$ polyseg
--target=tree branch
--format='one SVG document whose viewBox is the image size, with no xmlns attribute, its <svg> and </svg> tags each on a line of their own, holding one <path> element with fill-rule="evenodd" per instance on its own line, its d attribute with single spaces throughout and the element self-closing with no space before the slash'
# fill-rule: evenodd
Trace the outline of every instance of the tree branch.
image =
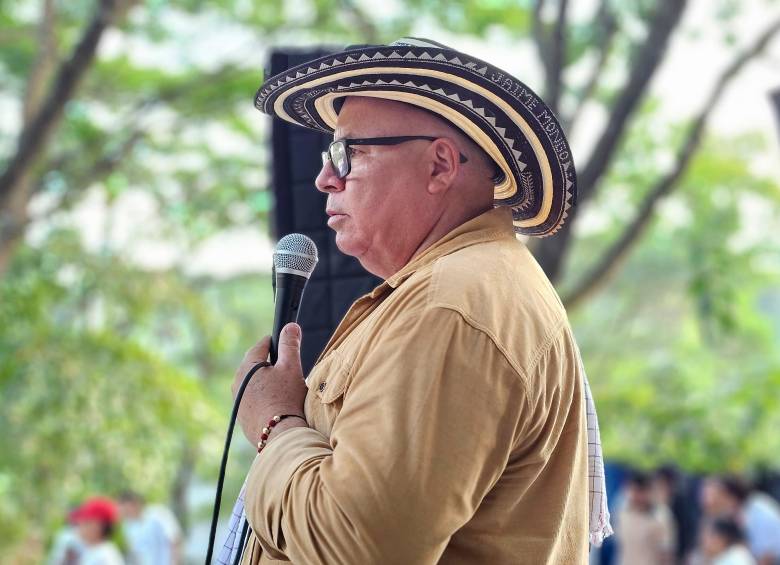
<svg viewBox="0 0 780 565">
<path fill-rule="evenodd" d="M 218 83 L 231 73 L 238 72 L 232 65 L 226 65 L 211 73 L 199 75 L 196 79 L 163 88 L 156 93 L 138 101 L 134 106 L 122 119 L 122 124 L 117 127 L 115 131 L 126 133 L 124 140 L 115 150 L 104 153 L 94 160 L 86 172 L 70 180 L 70 189 L 64 192 L 55 209 L 60 210 L 69 208 L 79 193 L 78 188 L 84 188 L 102 181 L 119 168 L 126 158 L 131 154 L 137 143 L 144 139 L 149 133 L 145 128 L 141 127 L 142 116 L 156 106 L 173 102 L 177 99 L 188 94 L 199 84 L 207 84 Z M 79 158 L 81 154 L 77 151 L 71 151 L 60 155 L 46 164 L 45 171 L 60 170 L 68 163 Z M 31 191 L 31 196 L 45 189 L 42 176 Z M 28 218 L 18 224 L 18 231 L 22 233 L 29 223 Z M 0 255 L 6 243 L 0 242 Z"/>
<path fill-rule="evenodd" d="M 652 20 L 646 39 L 633 58 L 630 73 L 626 83 L 615 103 L 610 110 L 610 118 L 585 168 L 578 176 L 578 205 L 570 209 L 568 223 L 553 237 L 543 239 L 535 246 L 534 253 L 539 263 L 551 281 L 556 282 L 560 276 L 571 237 L 571 228 L 584 204 L 594 195 L 597 182 L 610 164 L 617 147 L 631 116 L 636 109 L 651 79 L 662 61 L 669 40 L 673 31 L 678 25 L 687 0 L 664 0 L 657 10 Z"/>
<path fill-rule="evenodd" d="M 542 12 L 545 4 L 545 0 L 535 0 L 532 15 L 532 36 L 536 45 L 539 55 L 541 61 L 546 73 L 549 65 L 548 61 L 549 57 L 548 50 L 548 39 L 546 31 L 544 28 L 544 22 L 542 16 Z"/>
<path fill-rule="evenodd" d="M 551 109 L 556 116 L 559 112 L 560 94 L 562 90 L 562 73 L 565 66 L 567 37 L 566 34 L 567 12 L 568 0 L 558 0 L 558 9 L 557 18 L 551 34 L 550 49 L 550 55 L 548 59 L 548 66 L 546 70 L 545 101 Z"/>
<path fill-rule="evenodd" d="M 31 168 L 46 148 L 51 135 L 60 121 L 65 104 L 71 99 L 78 83 L 93 61 L 98 43 L 104 31 L 111 23 L 117 12 L 118 0 L 101 0 L 97 12 L 85 31 L 69 59 L 60 66 L 54 83 L 45 101 L 28 124 L 24 126 L 20 136 L 16 152 L 9 161 L 0 179 L 0 213 L 4 213 L 7 204 L 18 187 L 22 175 Z M 0 220 L 0 233 L 4 227 L 7 222 Z"/>
<path fill-rule="evenodd" d="M 93 61 L 99 41 L 106 28 L 129 8 L 134 0 L 100 0 L 94 17 L 86 28 L 68 60 L 60 65 L 53 83 L 43 102 L 35 104 L 35 100 L 25 106 L 29 118 L 23 125 L 15 153 L 8 160 L 5 171 L 0 176 L 0 276 L 6 270 L 13 249 L 22 236 L 27 220 L 26 208 L 30 197 L 30 177 L 32 169 L 45 152 L 52 134 L 61 120 L 65 104 L 72 98 L 79 82 Z M 45 11 L 42 27 L 46 28 L 51 23 L 46 19 L 54 16 L 51 9 L 47 15 Z M 31 85 L 38 79 L 31 79 Z"/>
<path fill-rule="evenodd" d="M 664 0 L 653 17 L 647 37 L 633 59 L 628 79 L 615 103 L 610 110 L 610 119 L 578 181 L 578 203 L 582 205 L 593 196 L 595 185 L 610 164 L 631 117 L 638 106 L 651 80 L 661 63 L 673 31 L 679 25 L 687 0 Z"/>
<path fill-rule="evenodd" d="M 105 152 L 92 162 L 86 173 L 79 175 L 69 183 L 74 188 L 84 188 L 102 181 L 117 169 L 132 152 L 138 142 L 144 139 L 150 133 L 141 126 L 142 116 L 156 106 L 174 102 L 178 98 L 190 93 L 198 84 L 207 84 L 218 83 L 231 73 L 237 71 L 233 66 L 227 65 L 211 73 L 199 75 L 196 79 L 161 89 L 156 93 L 138 101 L 124 116 L 115 131 L 125 133 L 124 141 L 114 150 Z M 61 170 L 66 164 L 79 158 L 81 153 L 77 150 L 61 154 L 46 163 L 45 170 Z M 71 188 L 65 192 L 55 208 L 59 210 L 70 207 L 79 190 Z M 30 195 L 34 195 L 44 190 L 44 182 L 40 177 Z M 29 222 L 26 222 L 20 226 L 23 230 Z"/>
<path fill-rule="evenodd" d="M 22 111 L 22 128 L 28 127 L 36 114 L 40 112 L 47 85 L 50 81 L 56 61 L 54 0 L 43 0 L 41 17 L 37 27 L 36 37 L 38 49 L 26 82 Z M 11 193 L 0 211 L 0 274 L 4 271 L 13 248 L 20 239 L 28 222 L 27 205 L 32 188 L 31 169 L 27 168 L 19 176 L 16 182 L 16 189 Z M 8 218 L 7 222 L 2 220 Z"/>
<path fill-rule="evenodd" d="M 132 151 L 139 141 L 143 139 L 147 133 L 139 129 L 135 129 L 115 151 L 103 155 L 98 159 L 94 161 L 86 173 L 75 180 L 74 184 L 85 188 L 93 184 L 104 180 L 119 167 L 122 162 Z M 4 268 L 13 248 L 31 222 L 39 220 L 42 216 L 30 218 L 25 214 L 17 219 L 14 225 L 14 232 L 8 232 L 8 236 L 0 242 L 0 271 Z M 78 192 L 74 190 L 69 190 L 64 192 L 62 196 L 52 209 L 59 211 L 69 208 Z M 78 156 L 69 153 L 61 156 L 46 169 L 55 170 L 63 166 L 66 162 Z M 30 191 L 33 195 L 42 191 L 44 185 L 42 176 Z"/>
<path fill-rule="evenodd" d="M 355 23 L 360 33 L 361 37 L 366 43 L 375 44 L 379 42 L 379 34 L 375 24 L 353 0 L 341 0 L 341 3 L 347 14 L 351 16 Z"/>
<path fill-rule="evenodd" d="M 568 118 L 564 120 L 570 135 L 576 125 L 584 106 L 594 93 L 606 66 L 612 50 L 612 44 L 618 27 L 616 18 L 610 8 L 607 0 L 602 0 L 595 19 L 594 25 L 599 31 L 596 48 L 598 54 L 596 62 L 591 71 L 590 75 L 578 97 L 576 107 Z"/>
<path fill-rule="evenodd" d="M 658 180 L 642 202 L 635 218 L 625 229 L 621 235 L 603 255 L 563 301 L 568 308 L 575 307 L 609 280 L 610 276 L 614 273 L 647 228 L 659 201 L 680 184 L 678 182 L 687 169 L 693 156 L 700 145 L 704 129 L 713 110 L 719 102 L 727 86 L 749 61 L 761 53 L 770 41 L 780 30 L 780 20 L 777 20 L 762 33 L 753 45 L 741 52 L 721 74 L 694 121 L 676 158 L 675 164 L 671 171 Z"/>
<path fill-rule="evenodd" d="M 39 47 L 33 67 L 28 77 L 23 104 L 23 125 L 29 124 L 33 117 L 39 110 L 46 86 L 51 76 L 56 60 L 54 0 L 44 0 L 43 5 L 41 19 L 37 29 L 37 43 Z"/>
</svg>

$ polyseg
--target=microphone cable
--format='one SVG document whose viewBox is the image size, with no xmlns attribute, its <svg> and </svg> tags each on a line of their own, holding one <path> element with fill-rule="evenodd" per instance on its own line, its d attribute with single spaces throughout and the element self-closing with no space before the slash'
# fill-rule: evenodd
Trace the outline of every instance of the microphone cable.
<svg viewBox="0 0 780 565">
<path fill-rule="evenodd" d="M 236 395 L 232 410 L 221 461 L 209 538 L 209 541 L 205 565 L 211 565 L 219 514 L 226 468 L 230 446 L 241 399 L 248 384 L 258 369 L 272 365 L 266 361 L 262 361 L 251 367 L 244 377 Z M 241 534 L 241 542 L 237 556 L 237 562 L 242 552 L 242 547 L 248 526 L 248 522 L 245 519 Z"/>
</svg>

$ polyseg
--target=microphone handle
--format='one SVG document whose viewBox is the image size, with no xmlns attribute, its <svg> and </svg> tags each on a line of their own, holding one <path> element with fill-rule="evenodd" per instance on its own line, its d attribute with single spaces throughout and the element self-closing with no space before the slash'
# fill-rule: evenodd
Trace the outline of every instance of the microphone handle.
<svg viewBox="0 0 780 565">
<path fill-rule="evenodd" d="M 288 323 L 297 321 L 299 308 L 305 287 L 308 281 L 306 277 L 289 273 L 277 273 L 276 280 L 275 311 L 273 329 L 271 336 L 270 359 L 271 363 L 275 364 L 277 360 L 279 338 L 282 328 Z"/>
</svg>

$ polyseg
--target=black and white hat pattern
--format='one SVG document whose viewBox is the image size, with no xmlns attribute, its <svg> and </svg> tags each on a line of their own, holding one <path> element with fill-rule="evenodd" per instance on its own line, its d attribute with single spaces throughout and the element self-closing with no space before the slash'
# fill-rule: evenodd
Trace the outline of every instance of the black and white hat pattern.
<svg viewBox="0 0 780 565">
<path fill-rule="evenodd" d="M 576 200 L 576 175 L 570 148 L 559 122 L 544 102 L 524 84 L 507 73 L 483 61 L 430 40 L 411 38 L 404 38 L 388 45 L 365 46 L 322 57 L 289 69 L 266 80 L 256 94 L 255 105 L 261 111 L 298 125 L 327 133 L 334 132 L 341 99 L 347 96 L 367 96 L 396 100 L 418 106 L 435 113 L 456 126 L 482 148 L 495 162 L 503 174 L 495 186 L 495 205 L 512 207 L 515 232 L 532 236 L 546 236 L 555 233 L 563 224 Z"/>
</svg>

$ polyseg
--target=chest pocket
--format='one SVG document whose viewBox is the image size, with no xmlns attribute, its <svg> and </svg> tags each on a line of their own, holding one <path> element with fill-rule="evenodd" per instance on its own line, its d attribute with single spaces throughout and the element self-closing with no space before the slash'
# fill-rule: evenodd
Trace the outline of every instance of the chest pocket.
<svg viewBox="0 0 780 565">
<path fill-rule="evenodd" d="M 337 349 L 331 351 L 312 369 L 307 380 L 307 384 L 309 391 L 306 398 L 305 409 L 307 419 L 312 427 L 329 437 L 335 420 L 342 408 L 344 395 L 350 381 L 351 365 Z"/>
</svg>

